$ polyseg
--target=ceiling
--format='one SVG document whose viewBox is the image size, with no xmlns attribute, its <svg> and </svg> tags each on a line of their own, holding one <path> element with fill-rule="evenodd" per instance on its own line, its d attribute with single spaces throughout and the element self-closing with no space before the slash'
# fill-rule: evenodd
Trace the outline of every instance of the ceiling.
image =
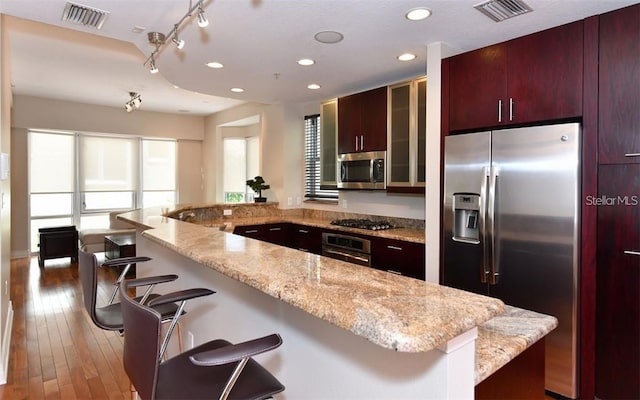
<svg viewBox="0 0 640 400">
<path fill-rule="evenodd" d="M 155 59 L 160 73 L 150 74 L 145 62 L 154 48 L 147 40 L 147 32 L 169 33 L 190 8 L 189 0 L 76 0 L 79 4 L 108 11 L 109 15 L 101 30 L 61 21 L 66 0 L 0 0 L 0 12 L 12 16 L 2 22 L 9 36 L 13 93 L 123 108 L 132 90 L 142 95 L 142 110 L 197 115 L 206 115 L 247 102 L 273 103 L 316 102 L 425 74 L 427 45 L 442 41 L 456 52 L 467 51 L 637 3 L 629 0 L 525 0 L 534 11 L 497 24 L 473 8 L 480 0 L 205 0 L 204 9 L 210 25 L 200 29 L 192 15 L 179 28 L 179 38 L 187 43 L 180 51 L 171 42 L 164 46 Z M 327 30 L 338 31 L 344 35 L 344 40 L 336 44 L 323 44 L 314 40 L 315 33 Z M 404 14 L 414 7 L 428 7 L 434 14 L 424 21 L 408 21 Z M 395 57 L 406 52 L 416 53 L 417 59 L 401 63 Z M 310 58 L 316 61 L 315 65 L 303 67 L 296 63 L 299 58 Z M 205 64 L 211 61 L 224 63 L 223 69 L 209 69 Z M 319 90 L 306 89 L 309 83 L 320 84 Z M 230 92 L 233 87 L 245 88 L 243 93 Z"/>
</svg>

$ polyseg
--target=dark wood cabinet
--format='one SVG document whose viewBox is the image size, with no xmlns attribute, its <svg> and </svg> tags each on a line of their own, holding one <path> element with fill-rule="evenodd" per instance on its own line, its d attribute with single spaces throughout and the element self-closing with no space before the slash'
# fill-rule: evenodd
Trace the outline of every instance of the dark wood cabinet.
<svg viewBox="0 0 640 400">
<path fill-rule="evenodd" d="M 265 224 L 241 226 L 235 227 L 233 233 L 243 236 L 280 245 L 286 246 L 290 247 L 291 235 L 291 224 L 285 223 L 277 223 L 273 224 Z"/>
<path fill-rule="evenodd" d="M 371 266 L 374 268 L 418 279 L 425 280 L 425 244 L 383 238 L 371 237 Z"/>
<path fill-rule="evenodd" d="M 303 225 L 293 224 L 291 230 L 291 247 L 299 250 L 321 255 L 322 249 L 322 230 L 319 228 Z"/>
<path fill-rule="evenodd" d="M 640 399 L 640 164 L 627 164 L 625 165 L 600 165 L 599 170 L 599 181 L 598 198 L 594 199 L 598 208 L 597 219 L 598 226 L 597 245 L 596 356 L 596 397 L 602 399 Z"/>
<path fill-rule="evenodd" d="M 623 163 L 640 163 L 640 4 L 600 15 L 599 76 L 599 160 L 600 164 Z"/>
<path fill-rule="evenodd" d="M 453 57 L 449 60 L 449 122 L 451 131 L 470 130 L 543 121 L 576 118 L 582 116 L 583 52 L 583 21 L 579 21 Z"/>
<path fill-rule="evenodd" d="M 387 137 L 387 87 L 379 88 L 343 97 L 338 99 L 338 154 L 358 152 L 377 151 L 386 151 Z"/>
</svg>

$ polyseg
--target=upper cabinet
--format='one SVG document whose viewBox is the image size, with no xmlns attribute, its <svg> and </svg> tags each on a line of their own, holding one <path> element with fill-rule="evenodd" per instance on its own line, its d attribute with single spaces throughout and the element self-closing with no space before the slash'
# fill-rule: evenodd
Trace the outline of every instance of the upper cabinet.
<svg viewBox="0 0 640 400">
<path fill-rule="evenodd" d="M 343 97 L 338 99 L 338 154 L 374 151 L 385 151 L 387 142 L 387 88 L 383 87 Z"/>
<path fill-rule="evenodd" d="M 574 118 L 582 115 L 583 39 L 583 22 L 579 21 L 449 58 L 449 122 L 451 131 L 469 130 L 558 119 Z"/>
<path fill-rule="evenodd" d="M 640 4 L 635 6 L 600 15 L 599 72 L 599 160 L 600 164 L 625 163 L 640 163 Z"/>
<path fill-rule="evenodd" d="M 389 97 L 388 118 L 389 122 L 387 152 L 387 191 L 404 192 L 417 192 L 424 193 L 425 175 L 426 129 L 426 77 L 395 85 L 389 87 Z"/>
<path fill-rule="evenodd" d="M 320 126 L 320 133 L 321 137 L 320 150 L 321 161 L 320 166 L 320 183 L 322 189 L 324 187 L 332 189 L 336 187 L 337 150 L 336 146 L 337 142 L 337 100 L 335 99 L 321 103 Z"/>
</svg>

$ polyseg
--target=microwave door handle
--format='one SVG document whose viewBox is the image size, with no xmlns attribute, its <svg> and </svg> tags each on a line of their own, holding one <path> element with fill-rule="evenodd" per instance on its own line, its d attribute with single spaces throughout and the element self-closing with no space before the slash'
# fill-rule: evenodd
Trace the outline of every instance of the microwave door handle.
<svg viewBox="0 0 640 400">
<path fill-rule="evenodd" d="M 344 162 L 341 162 L 340 165 L 340 181 L 342 182 L 346 182 L 347 180 L 347 170 L 346 166 Z"/>
<path fill-rule="evenodd" d="M 482 177 L 480 193 L 479 227 L 480 240 L 481 244 L 481 262 L 480 279 L 482 283 L 487 283 L 489 274 L 489 246 L 487 234 L 487 209 L 488 211 L 487 203 L 488 195 L 487 191 L 489 172 L 490 167 L 484 166 L 482 170 Z"/>
</svg>

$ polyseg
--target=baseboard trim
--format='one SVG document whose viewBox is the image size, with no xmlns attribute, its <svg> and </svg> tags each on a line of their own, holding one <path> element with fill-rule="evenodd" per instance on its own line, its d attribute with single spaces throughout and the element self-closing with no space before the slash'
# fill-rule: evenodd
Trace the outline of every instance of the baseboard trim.
<svg viewBox="0 0 640 400">
<path fill-rule="evenodd" d="M 11 254 L 11 259 L 27 258 L 32 256 L 28 250 L 18 250 L 16 251 L 12 251 Z"/>
<path fill-rule="evenodd" d="M 10 351 L 11 338 L 12 334 L 12 329 L 14 313 L 13 307 L 11 301 L 9 301 L 7 315 L 7 319 L 5 327 L 3 334 L 2 346 L 0 354 L 0 385 L 3 385 L 7 383 L 7 376 Z"/>
</svg>

